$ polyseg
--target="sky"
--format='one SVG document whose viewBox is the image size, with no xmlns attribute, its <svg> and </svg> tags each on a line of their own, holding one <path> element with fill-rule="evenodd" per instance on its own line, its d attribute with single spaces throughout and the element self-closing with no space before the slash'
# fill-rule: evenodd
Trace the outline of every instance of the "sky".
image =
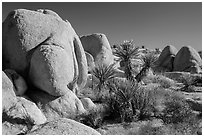
<svg viewBox="0 0 204 137">
<path fill-rule="evenodd" d="M 173 45 L 179 50 L 182 46 L 186 46 L 190 45 L 198 51 L 202 49 L 202 2 L 133 2 L 97 2 L 93 3 L 89 2 L 75 2 L 77 3 L 69 2 L 48 2 L 44 3 L 40 2 L 31 3 L 31 2 L 24 3 L 20 2 L 16 3 L 12 2 L 2 2 L 2 21 L 4 20 L 10 11 L 21 8 L 33 10 L 38 9 L 50 9 L 54 11 L 64 19 L 69 21 L 79 36 L 84 35 L 95 33 L 102 33 L 106 35 L 111 45 L 115 44 L 119 44 L 126 40 L 133 40 L 136 46 L 144 46 L 151 49 L 158 48 L 162 49 L 168 45 Z"/>
</svg>

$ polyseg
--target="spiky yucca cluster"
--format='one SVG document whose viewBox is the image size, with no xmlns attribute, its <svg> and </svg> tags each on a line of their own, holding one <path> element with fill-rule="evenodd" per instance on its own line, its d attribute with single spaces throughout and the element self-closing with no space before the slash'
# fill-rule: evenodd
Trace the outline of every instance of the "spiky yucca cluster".
<svg viewBox="0 0 204 137">
<path fill-rule="evenodd" d="M 116 50 L 113 52 L 115 56 L 119 57 L 119 60 L 123 65 L 125 69 L 125 73 L 126 77 L 128 80 L 132 80 L 134 79 L 133 74 L 133 69 L 131 60 L 138 57 L 139 53 L 138 55 L 139 51 L 138 50 L 139 48 L 134 45 L 133 42 L 134 41 L 125 41 L 125 42 L 119 45 L 116 45 L 114 49 Z"/>
<path fill-rule="evenodd" d="M 92 75 L 96 77 L 97 78 L 99 82 L 97 84 L 97 86 L 96 86 L 100 93 L 102 89 L 102 88 L 106 88 L 107 84 L 108 86 L 108 81 L 109 81 L 115 77 L 115 72 L 114 68 L 115 64 L 112 64 L 108 66 L 103 65 L 99 65 L 94 68 L 92 72 Z"/>
<path fill-rule="evenodd" d="M 148 53 L 146 54 L 142 56 L 141 56 L 140 60 L 143 62 L 141 68 L 142 68 L 140 72 L 137 74 L 136 78 L 137 82 L 140 82 L 146 75 L 149 70 L 155 66 L 155 63 L 157 60 L 158 59 L 157 56 L 156 57 L 154 53 Z"/>
</svg>

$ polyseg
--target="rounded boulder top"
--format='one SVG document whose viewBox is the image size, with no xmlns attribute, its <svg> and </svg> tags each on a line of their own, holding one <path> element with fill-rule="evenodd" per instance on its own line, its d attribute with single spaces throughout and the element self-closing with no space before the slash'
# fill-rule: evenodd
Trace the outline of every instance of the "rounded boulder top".
<svg viewBox="0 0 204 137">
<path fill-rule="evenodd" d="M 167 69 L 170 71 L 173 69 L 173 62 L 174 58 L 176 55 L 178 51 L 173 45 L 169 45 L 165 47 L 162 51 L 158 59 L 158 62 L 159 66 Z"/>
<path fill-rule="evenodd" d="M 88 34 L 90 35 L 81 36 L 80 38 L 82 45 L 85 51 L 89 53 L 93 56 L 95 63 L 96 64 L 100 64 L 109 65 L 113 63 L 114 59 L 114 58 L 111 47 L 107 38 L 105 34 L 99 33 Z"/>
<path fill-rule="evenodd" d="M 181 48 L 175 57 L 174 64 L 174 71 L 185 71 L 195 73 L 199 73 L 201 71 L 200 68 L 202 65 L 202 61 L 198 53 L 195 49 L 190 46 L 185 46 Z"/>
<path fill-rule="evenodd" d="M 38 9 L 35 11 L 45 14 L 52 15 L 60 19 L 62 18 L 55 12 L 51 10 L 47 9 Z"/>
</svg>

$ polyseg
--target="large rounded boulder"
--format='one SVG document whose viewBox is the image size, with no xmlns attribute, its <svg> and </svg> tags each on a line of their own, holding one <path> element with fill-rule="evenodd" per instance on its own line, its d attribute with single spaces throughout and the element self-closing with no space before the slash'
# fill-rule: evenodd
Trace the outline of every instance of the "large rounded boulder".
<svg viewBox="0 0 204 137">
<path fill-rule="evenodd" d="M 47 123 L 43 125 L 43 127 L 38 128 L 35 130 L 29 133 L 29 135 L 99 135 L 101 134 L 92 128 L 80 123 L 70 119 L 65 118 L 61 118 L 61 119 L 54 120 Z"/>
<path fill-rule="evenodd" d="M 173 69 L 173 65 L 174 59 L 178 51 L 174 46 L 170 45 L 169 45 L 165 47 L 162 51 L 157 61 L 158 65 L 158 67 L 160 67 L 162 69 L 166 71 L 172 71 Z"/>
<path fill-rule="evenodd" d="M 181 71 L 193 73 L 201 73 L 202 71 L 201 69 L 202 65 L 202 61 L 198 53 L 195 49 L 190 46 L 185 46 L 181 48 L 175 57 L 174 62 L 174 71 Z"/>
<path fill-rule="evenodd" d="M 61 96 L 66 94 L 67 88 L 71 90 L 75 90 L 75 88 L 83 88 L 86 83 L 88 70 L 87 65 L 86 57 L 80 40 L 76 33 L 68 21 L 63 21 L 55 12 L 48 10 L 42 10 L 34 11 L 23 9 L 18 9 L 9 13 L 9 14 L 3 23 L 3 40 L 2 44 L 3 62 L 3 69 L 12 69 L 27 79 L 36 87 L 54 96 Z"/>
<path fill-rule="evenodd" d="M 93 57 L 96 65 L 101 65 L 101 64 L 105 65 L 109 65 L 113 63 L 114 62 L 114 58 L 111 47 L 107 38 L 104 34 L 99 33 L 95 33 L 93 34 L 80 37 L 81 42 L 85 51 L 91 54 Z"/>
</svg>

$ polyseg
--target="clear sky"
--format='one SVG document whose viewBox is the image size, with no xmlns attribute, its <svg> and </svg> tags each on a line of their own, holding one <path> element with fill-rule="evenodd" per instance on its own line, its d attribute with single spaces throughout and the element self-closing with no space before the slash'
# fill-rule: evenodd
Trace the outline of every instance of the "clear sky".
<svg viewBox="0 0 204 137">
<path fill-rule="evenodd" d="M 125 40 L 129 40 L 133 39 L 136 45 L 140 46 L 144 45 L 150 49 L 159 48 L 163 49 L 166 45 L 170 44 L 175 46 L 179 50 L 183 46 L 189 45 L 193 47 L 197 50 L 202 50 L 202 2 L 184 2 L 179 3 L 175 2 L 165 2 L 161 3 L 157 2 L 135 2 L 131 3 L 121 2 L 116 2 L 111 3 L 107 2 L 102 3 L 100 2 L 92 3 L 88 2 L 84 3 L 80 2 L 76 3 L 72 3 L 68 2 L 64 3 L 60 2 L 50 3 L 44 3 L 40 2 L 36 3 L 26 2 L 28 3 L 17 2 L 19 3 L 4 2 L 2 5 L 2 20 L 4 20 L 10 11 L 16 9 L 20 8 L 29 9 L 33 10 L 42 8 L 43 9 L 50 9 L 54 11 L 60 15 L 64 19 L 68 19 L 79 36 L 94 33 L 104 33 L 107 37 L 111 45 L 115 44 L 119 44 Z"/>
</svg>

